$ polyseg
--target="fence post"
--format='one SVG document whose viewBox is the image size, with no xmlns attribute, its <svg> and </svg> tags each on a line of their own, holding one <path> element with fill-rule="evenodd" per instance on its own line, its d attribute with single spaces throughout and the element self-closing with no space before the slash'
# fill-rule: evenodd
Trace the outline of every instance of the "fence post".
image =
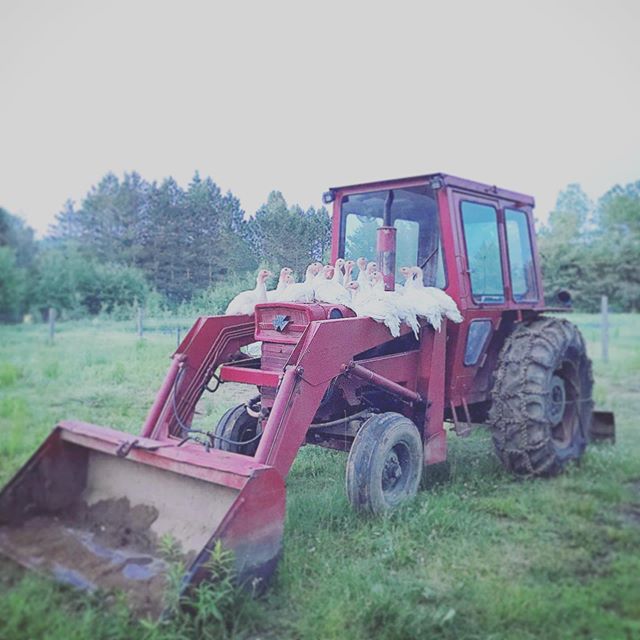
<svg viewBox="0 0 640 640">
<path fill-rule="evenodd" d="M 608 297 L 604 294 L 601 298 L 601 336 L 602 358 L 606 364 L 608 361 L 609 331 L 608 306 Z"/>
<path fill-rule="evenodd" d="M 144 307 L 138 304 L 137 313 L 137 334 L 139 339 L 143 339 L 143 332 L 144 330 L 143 326 L 144 322 Z"/>
<path fill-rule="evenodd" d="M 52 345 L 54 343 L 55 331 L 56 311 L 54 307 L 49 307 L 48 313 L 49 335 L 49 340 Z"/>
</svg>

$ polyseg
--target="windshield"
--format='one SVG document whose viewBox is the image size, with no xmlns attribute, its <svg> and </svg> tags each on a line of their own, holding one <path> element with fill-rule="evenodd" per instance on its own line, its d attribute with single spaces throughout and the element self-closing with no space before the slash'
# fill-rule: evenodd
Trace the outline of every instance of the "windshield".
<svg viewBox="0 0 640 640">
<path fill-rule="evenodd" d="M 431 188 L 427 185 L 394 189 L 390 213 L 391 223 L 397 229 L 396 238 L 396 282 L 404 282 L 399 269 L 404 266 L 422 266 L 424 271 L 424 281 L 426 285 L 444 288 L 445 282 L 436 202 Z M 340 255 L 346 259 L 354 259 L 364 257 L 369 261 L 376 261 L 376 229 L 382 225 L 385 205 L 389 193 L 389 189 L 345 196 L 342 200 L 341 211 L 341 234 Z"/>
</svg>

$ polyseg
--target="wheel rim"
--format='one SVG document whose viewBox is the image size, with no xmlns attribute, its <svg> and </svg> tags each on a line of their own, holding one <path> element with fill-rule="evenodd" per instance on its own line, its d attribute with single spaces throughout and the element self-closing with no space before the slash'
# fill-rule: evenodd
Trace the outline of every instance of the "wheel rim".
<svg viewBox="0 0 640 640">
<path fill-rule="evenodd" d="M 551 382 L 549 416 L 553 426 L 556 427 L 562 420 L 565 408 L 566 400 L 566 392 L 564 380 L 558 375 L 553 375 Z"/>
<path fill-rule="evenodd" d="M 382 472 L 381 481 L 382 490 L 386 500 L 393 503 L 397 497 L 403 495 L 403 491 L 406 486 L 409 479 L 411 461 L 409 448 L 405 443 L 400 442 L 390 449 L 385 458 Z"/>
<path fill-rule="evenodd" d="M 564 361 L 560 369 L 556 371 L 551 380 L 550 399 L 548 413 L 552 426 L 552 439 L 555 446 L 560 449 L 568 447 L 572 441 L 579 422 L 578 408 L 580 400 L 579 394 L 578 377 L 576 369 L 572 362 Z"/>
</svg>

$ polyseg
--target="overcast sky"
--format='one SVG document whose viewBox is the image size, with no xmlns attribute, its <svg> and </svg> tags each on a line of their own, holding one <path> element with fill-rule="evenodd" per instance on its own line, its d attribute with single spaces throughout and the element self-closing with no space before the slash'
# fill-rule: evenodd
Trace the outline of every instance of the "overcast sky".
<svg viewBox="0 0 640 640">
<path fill-rule="evenodd" d="M 442 171 L 535 195 L 538 217 L 545 219 L 559 190 L 571 182 L 580 182 L 591 197 L 598 197 L 612 185 L 640 179 L 640 2 L 633 0 L 584 1 L 368 2 L 262 2 L 56 1 L 0 0 L 0 205 L 23 217 L 42 234 L 68 197 L 77 201 L 107 172 L 137 171 L 146 178 L 160 180 L 169 174 L 185 186 L 196 169 L 239 197 L 246 212 L 253 213 L 272 189 L 280 189 L 291 204 L 319 205 L 321 193 L 329 186 Z"/>
</svg>

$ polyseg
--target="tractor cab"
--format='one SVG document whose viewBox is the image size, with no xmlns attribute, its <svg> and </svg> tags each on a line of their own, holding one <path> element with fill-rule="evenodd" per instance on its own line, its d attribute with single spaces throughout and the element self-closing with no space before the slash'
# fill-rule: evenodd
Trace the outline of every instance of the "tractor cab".
<svg viewBox="0 0 640 640">
<path fill-rule="evenodd" d="M 532 214 L 534 200 L 529 196 L 444 174 L 430 174 L 418 177 L 331 188 L 323 197 L 325 203 L 333 203 L 333 229 L 332 260 L 341 257 L 354 260 L 361 256 L 380 263 L 388 290 L 401 282 L 399 267 L 419 265 L 424 271 L 424 284 L 446 290 L 463 309 L 505 310 L 530 310 L 543 308 L 543 296 Z M 395 252 L 391 248 L 390 235 L 395 236 Z"/>
</svg>

